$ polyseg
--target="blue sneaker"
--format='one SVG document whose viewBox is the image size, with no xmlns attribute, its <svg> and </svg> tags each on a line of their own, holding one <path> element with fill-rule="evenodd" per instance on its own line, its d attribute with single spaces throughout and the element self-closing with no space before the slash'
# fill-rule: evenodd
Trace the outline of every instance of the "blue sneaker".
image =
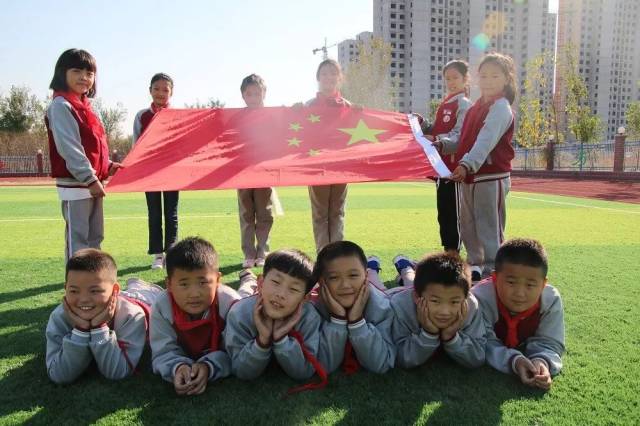
<svg viewBox="0 0 640 426">
<path fill-rule="evenodd" d="M 381 269 L 380 264 L 381 263 L 379 257 L 378 257 L 374 255 L 373 256 L 369 256 L 367 259 L 367 268 L 375 271 L 379 273 Z"/>
<path fill-rule="evenodd" d="M 393 259 L 393 263 L 399 275 L 400 274 L 401 275 L 403 270 L 407 268 L 415 269 L 415 263 L 407 257 L 403 255 L 398 255 Z"/>
</svg>

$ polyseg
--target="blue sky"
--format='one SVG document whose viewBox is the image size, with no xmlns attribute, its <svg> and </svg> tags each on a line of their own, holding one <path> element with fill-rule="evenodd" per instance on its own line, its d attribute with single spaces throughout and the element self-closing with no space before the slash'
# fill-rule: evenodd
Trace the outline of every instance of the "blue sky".
<svg viewBox="0 0 640 426">
<path fill-rule="evenodd" d="M 151 103 L 147 90 L 150 77 L 160 71 L 170 74 L 175 82 L 173 104 L 178 107 L 196 100 L 205 101 L 212 97 L 218 98 L 231 107 L 243 106 L 239 90 L 241 79 L 252 72 L 262 75 L 268 84 L 267 105 L 287 105 L 310 98 L 316 93 L 315 69 L 322 56 L 312 54 L 312 49 L 322 45 L 326 36 L 330 44 L 372 29 L 372 0 L 246 0 L 232 1 L 214 0 L 156 1 L 142 0 L 130 1 L 116 0 L 68 1 L 25 0 L 21 1 L 3 1 L 0 19 L 0 93 L 5 93 L 11 85 L 26 85 L 39 97 L 46 97 L 56 59 L 63 50 L 72 47 L 84 48 L 95 56 L 98 64 L 98 95 L 108 106 L 121 102 L 128 111 L 128 119 L 123 130 L 129 134 L 135 112 Z M 329 56 L 337 57 L 337 50 L 332 48 Z M 557 7 L 557 0 L 551 0 L 553 10 Z"/>
</svg>

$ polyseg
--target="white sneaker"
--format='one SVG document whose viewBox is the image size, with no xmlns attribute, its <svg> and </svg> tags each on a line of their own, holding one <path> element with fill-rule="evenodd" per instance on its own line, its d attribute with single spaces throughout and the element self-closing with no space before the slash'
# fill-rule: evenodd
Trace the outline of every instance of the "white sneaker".
<svg viewBox="0 0 640 426">
<path fill-rule="evenodd" d="M 165 268 L 164 267 L 164 262 L 165 258 L 163 253 L 159 253 L 161 254 L 157 254 L 153 255 L 154 257 L 151 267 L 152 270 L 161 269 Z"/>
<path fill-rule="evenodd" d="M 245 259 L 242 264 L 242 266 L 244 269 L 248 268 L 252 268 L 256 264 L 256 260 L 254 259 Z"/>
<path fill-rule="evenodd" d="M 255 266 L 258 267 L 263 267 L 265 264 L 265 258 L 257 258 L 255 262 Z"/>
</svg>

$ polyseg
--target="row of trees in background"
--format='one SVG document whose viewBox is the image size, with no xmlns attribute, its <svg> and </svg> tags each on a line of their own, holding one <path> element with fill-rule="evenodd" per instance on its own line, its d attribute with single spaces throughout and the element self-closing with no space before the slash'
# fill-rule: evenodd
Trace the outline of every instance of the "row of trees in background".
<svg viewBox="0 0 640 426">
<path fill-rule="evenodd" d="M 577 65 L 575 55 L 575 49 L 571 46 L 567 46 L 565 50 L 559 53 L 563 59 L 562 63 L 556 62 L 551 52 L 545 52 L 531 59 L 525 64 L 526 70 L 526 77 L 523 83 L 523 92 L 518 99 L 518 128 L 516 134 L 516 139 L 521 146 L 529 147 L 546 144 L 550 140 L 560 143 L 564 142 L 566 136 L 560 127 L 560 114 L 564 117 L 567 130 L 572 138 L 581 143 L 591 143 L 600 141 L 603 135 L 604 126 L 599 116 L 593 112 L 589 104 L 589 95 L 585 82 L 577 71 Z M 564 99 L 564 111 L 558 111 L 556 101 L 550 98 L 546 104 L 541 101 L 540 93 L 552 94 L 553 82 L 548 71 L 554 69 L 554 66 L 561 67 L 565 85 L 565 93 L 560 94 Z"/>
<path fill-rule="evenodd" d="M 44 120 L 46 109 L 51 99 L 39 99 L 28 87 L 20 86 L 12 86 L 6 94 L 0 94 L 0 155 L 32 155 L 39 150 L 47 154 L 48 150 L 47 134 Z M 121 102 L 113 106 L 107 106 L 101 98 L 92 99 L 92 105 L 102 123 L 108 138 L 111 149 L 125 154 L 131 149 L 131 133 L 123 131 L 123 125 L 126 120 L 128 111 Z M 198 100 L 192 104 L 185 104 L 184 108 L 211 108 L 224 107 L 224 102 L 212 98 L 203 103 Z"/>
</svg>

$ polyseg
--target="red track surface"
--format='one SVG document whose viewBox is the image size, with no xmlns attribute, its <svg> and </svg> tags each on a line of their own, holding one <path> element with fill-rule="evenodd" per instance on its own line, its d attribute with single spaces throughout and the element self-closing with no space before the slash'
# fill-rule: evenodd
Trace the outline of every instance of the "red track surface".
<svg viewBox="0 0 640 426">
<path fill-rule="evenodd" d="M 575 197 L 599 199 L 609 201 L 615 201 L 640 204 L 640 182 L 634 182 L 620 181 L 620 182 L 601 180 L 587 180 L 556 178 L 538 178 L 512 177 L 512 190 L 523 192 L 563 195 Z"/>
<path fill-rule="evenodd" d="M 536 178 L 512 177 L 512 190 L 524 192 L 563 195 L 575 197 L 600 199 L 610 201 L 615 201 L 640 204 L 640 182 L 618 182 L 602 180 L 586 180 L 555 178 Z M 54 181 L 50 178 L 0 178 L 0 186 L 29 185 L 53 185 Z"/>
</svg>

